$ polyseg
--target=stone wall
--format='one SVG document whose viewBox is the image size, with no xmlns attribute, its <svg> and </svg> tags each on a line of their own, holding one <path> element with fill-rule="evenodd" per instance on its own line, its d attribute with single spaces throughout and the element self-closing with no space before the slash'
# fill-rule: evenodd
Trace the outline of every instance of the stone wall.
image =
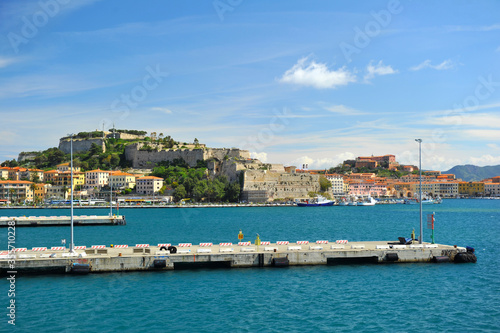
<svg viewBox="0 0 500 333">
<path fill-rule="evenodd" d="M 97 144 L 98 146 L 102 147 L 104 153 L 106 149 L 104 141 L 102 138 L 89 138 L 87 139 L 73 139 L 73 152 L 83 152 L 88 151 L 93 143 Z M 66 155 L 70 153 L 70 139 L 62 138 L 59 143 L 59 149 L 63 151 Z"/>
<path fill-rule="evenodd" d="M 33 161 L 37 155 L 37 153 L 27 153 L 21 152 L 18 156 L 18 157 L 17 161 L 20 162 L 27 161 L 25 160 L 32 161 Z"/>
<path fill-rule="evenodd" d="M 264 191 L 267 193 L 267 201 L 272 201 L 277 199 L 294 198 L 292 199 L 308 198 L 308 192 L 319 192 L 320 188 L 319 183 L 319 175 L 307 174 L 299 174 L 281 173 L 264 170 L 244 170 L 244 185 L 242 191 L 242 197 L 251 202 L 261 202 Z"/>
<path fill-rule="evenodd" d="M 146 144 L 142 143 L 136 143 L 126 147 L 125 152 L 126 159 L 132 162 L 132 168 L 140 168 L 144 167 L 151 168 L 163 161 L 168 161 L 172 162 L 176 159 L 183 159 L 190 167 L 194 167 L 199 160 L 208 160 L 214 158 L 220 161 L 226 160 L 231 158 L 240 159 L 250 158 L 250 153 L 247 151 L 233 148 L 229 149 L 223 148 L 193 149 L 164 149 L 162 145 L 148 144 L 150 147 L 154 147 L 152 151 L 140 150 Z"/>
<path fill-rule="evenodd" d="M 135 135 L 133 134 L 116 132 L 115 135 L 114 133 L 116 139 L 132 140 L 139 139 L 143 139 L 146 137 L 143 135 Z M 108 139 L 113 137 L 113 133 L 109 133 L 111 134 L 107 134 Z"/>
</svg>

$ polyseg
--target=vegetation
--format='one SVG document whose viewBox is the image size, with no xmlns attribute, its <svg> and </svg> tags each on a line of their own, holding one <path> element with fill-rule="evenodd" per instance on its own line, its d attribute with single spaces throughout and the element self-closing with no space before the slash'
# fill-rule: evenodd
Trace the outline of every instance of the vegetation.
<svg viewBox="0 0 500 333">
<path fill-rule="evenodd" d="M 145 131 L 140 130 L 136 130 L 118 129 L 110 129 L 107 131 L 114 132 L 112 131 L 119 133 L 123 133 L 140 136 L 144 136 L 148 133 Z"/>
<path fill-rule="evenodd" d="M 237 202 L 240 194 L 240 186 L 238 182 L 230 183 L 226 176 L 220 176 L 213 179 L 209 178 L 207 172 L 207 165 L 206 161 L 198 161 L 197 167 L 190 168 L 184 160 L 180 159 L 172 162 L 165 161 L 159 166 L 153 169 L 153 176 L 164 178 L 166 185 L 174 188 L 174 198 L 178 201 L 186 198 L 190 198 L 199 202 L 204 201 L 211 202 L 215 201 L 230 202 Z"/>
<path fill-rule="evenodd" d="M 320 176 L 319 178 L 320 188 L 322 192 L 326 192 L 332 185 L 330 181 L 325 177 L 321 175 Z"/>
<path fill-rule="evenodd" d="M 353 173 L 375 173 L 377 177 L 396 178 L 400 178 L 405 175 L 410 174 L 410 172 L 403 171 L 398 169 L 399 170 L 388 170 L 385 166 L 380 166 L 374 169 L 366 167 L 357 168 L 353 166 L 340 164 L 336 166 L 338 167 L 333 167 L 328 170 L 328 173 L 344 174 Z"/>
<path fill-rule="evenodd" d="M 19 166 L 18 162 L 14 159 L 10 160 L 7 160 L 1 163 L 0 166 L 4 167 L 8 167 L 13 168 Z"/>
</svg>

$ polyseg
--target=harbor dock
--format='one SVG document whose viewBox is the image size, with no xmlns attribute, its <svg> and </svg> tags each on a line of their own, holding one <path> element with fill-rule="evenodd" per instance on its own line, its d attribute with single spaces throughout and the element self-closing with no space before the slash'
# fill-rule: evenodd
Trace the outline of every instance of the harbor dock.
<svg viewBox="0 0 500 333">
<path fill-rule="evenodd" d="M 0 227 L 29 227 L 52 226 L 71 226 L 71 216 L 21 216 L 12 217 L 0 216 Z M 86 215 L 82 215 L 78 216 L 73 216 L 73 222 L 74 226 L 84 226 L 107 225 L 125 225 L 126 223 L 125 216 L 119 215 L 108 216 Z"/>
<path fill-rule="evenodd" d="M 351 242 L 340 240 L 331 243 L 325 240 L 316 242 L 300 241 L 293 243 L 282 241 L 274 243 L 263 242 L 259 245 L 243 242 L 234 245 L 230 243 L 202 243 L 195 245 L 184 243 L 173 245 L 165 243 L 154 246 L 147 244 L 104 246 L 106 245 L 74 246 L 74 253 L 63 247 L 53 247 L 18 248 L 0 252 L 0 269 L 2 275 L 17 273 L 37 274 L 52 273 L 88 273 L 138 271 L 149 271 L 208 268 L 281 267 L 291 266 L 320 265 L 402 263 L 459 262 L 475 262 L 475 256 L 468 248 L 438 244 L 397 244 L 397 242 L 383 241 Z"/>
</svg>

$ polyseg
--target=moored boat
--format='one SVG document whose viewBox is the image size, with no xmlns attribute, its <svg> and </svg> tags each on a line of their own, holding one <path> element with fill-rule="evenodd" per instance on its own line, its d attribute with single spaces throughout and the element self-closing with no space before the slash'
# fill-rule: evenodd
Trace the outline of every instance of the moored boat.
<svg viewBox="0 0 500 333">
<path fill-rule="evenodd" d="M 369 196 L 366 198 L 365 198 L 361 201 L 356 204 L 359 206 L 374 206 L 377 202 L 373 197 Z"/>
<path fill-rule="evenodd" d="M 302 207 L 309 207 L 328 206 L 333 206 L 334 202 L 334 201 L 327 199 L 324 197 L 320 195 L 319 194 L 316 198 L 309 200 L 304 201 L 306 202 L 297 202 L 297 206 Z"/>
</svg>

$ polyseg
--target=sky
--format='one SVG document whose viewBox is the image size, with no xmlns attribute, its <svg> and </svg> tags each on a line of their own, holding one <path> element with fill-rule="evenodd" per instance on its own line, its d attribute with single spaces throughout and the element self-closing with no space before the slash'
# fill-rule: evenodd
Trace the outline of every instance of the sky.
<svg viewBox="0 0 500 333">
<path fill-rule="evenodd" d="M 264 162 L 324 169 L 359 156 L 394 154 L 400 163 L 418 165 L 419 146 L 415 139 L 422 139 L 422 169 L 444 171 L 456 165 L 471 164 L 481 166 L 500 165 L 500 1 L 296 1 L 224 0 L 140 1 L 51 0 L 25 1 L 5 0 L 0 3 L 0 161 L 16 158 L 21 151 L 37 151 L 58 146 L 59 139 L 69 133 L 116 128 L 162 133 L 182 142 L 192 142 L 195 138 L 210 147 L 236 147 L 247 150 Z"/>
</svg>

